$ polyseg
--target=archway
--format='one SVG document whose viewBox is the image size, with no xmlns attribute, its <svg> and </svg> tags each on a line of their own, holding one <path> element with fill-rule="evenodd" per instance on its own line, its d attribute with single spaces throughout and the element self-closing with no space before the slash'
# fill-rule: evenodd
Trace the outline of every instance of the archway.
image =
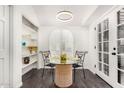
<svg viewBox="0 0 124 93">
<path fill-rule="evenodd" d="M 61 57 L 59 56 L 65 53 L 68 57 L 73 57 L 73 53 L 74 55 L 73 50 L 74 45 L 73 42 L 73 36 L 71 32 L 71 31 L 63 29 L 64 30 L 56 30 L 51 33 L 49 43 L 49 47 L 51 54 L 51 56 L 56 56 Z M 59 62 L 61 61 L 59 60 L 58 60 Z"/>
</svg>

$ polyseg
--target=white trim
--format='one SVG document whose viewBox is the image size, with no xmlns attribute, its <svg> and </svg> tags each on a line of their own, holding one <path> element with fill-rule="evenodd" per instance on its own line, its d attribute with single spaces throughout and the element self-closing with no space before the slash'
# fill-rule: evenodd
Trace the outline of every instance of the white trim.
<svg viewBox="0 0 124 93">
<path fill-rule="evenodd" d="M 119 7 L 120 8 L 124 7 L 122 6 L 114 5 L 116 6 L 114 6 L 106 12 L 94 22 L 89 26 L 91 26 L 93 24 L 97 24 L 105 19 L 103 19 L 103 18 L 110 13 L 115 9 Z"/>
<path fill-rule="evenodd" d="M 10 32 L 9 36 L 10 34 L 10 40 L 9 38 L 10 42 L 9 40 L 10 44 L 10 50 L 9 48 L 10 54 L 10 87 L 13 87 L 13 6 L 9 6 L 9 15 L 10 13 L 9 18 L 10 22 L 9 20 L 9 28 Z"/>
</svg>

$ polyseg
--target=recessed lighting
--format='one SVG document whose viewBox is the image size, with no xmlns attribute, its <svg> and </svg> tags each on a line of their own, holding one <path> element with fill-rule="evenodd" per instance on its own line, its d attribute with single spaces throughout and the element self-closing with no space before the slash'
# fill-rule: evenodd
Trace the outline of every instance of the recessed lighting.
<svg viewBox="0 0 124 93">
<path fill-rule="evenodd" d="M 56 18 L 58 20 L 64 22 L 71 21 L 73 19 L 73 15 L 72 12 L 68 11 L 61 11 L 57 13 Z"/>
</svg>

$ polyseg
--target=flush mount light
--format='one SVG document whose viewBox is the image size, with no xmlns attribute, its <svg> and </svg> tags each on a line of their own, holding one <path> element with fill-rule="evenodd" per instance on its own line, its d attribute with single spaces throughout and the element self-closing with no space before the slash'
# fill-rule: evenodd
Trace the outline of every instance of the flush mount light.
<svg viewBox="0 0 124 93">
<path fill-rule="evenodd" d="M 73 19 L 73 15 L 72 12 L 68 11 L 61 11 L 57 13 L 56 18 L 56 19 L 60 21 L 65 22 L 69 21 Z"/>
</svg>

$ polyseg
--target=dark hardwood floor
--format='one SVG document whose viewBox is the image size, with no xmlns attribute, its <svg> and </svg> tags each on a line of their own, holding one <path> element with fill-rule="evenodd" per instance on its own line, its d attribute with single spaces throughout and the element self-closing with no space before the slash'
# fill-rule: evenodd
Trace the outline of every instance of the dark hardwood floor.
<svg viewBox="0 0 124 93">
<path fill-rule="evenodd" d="M 52 79 L 52 77 L 50 69 L 46 69 L 45 71 L 44 78 L 41 77 L 42 71 L 42 69 L 38 70 L 34 69 L 32 70 L 26 74 L 24 75 L 23 76 L 23 84 L 22 88 L 56 88 Z M 83 75 L 82 70 L 78 69 L 77 71 L 76 69 L 76 78 L 75 83 L 70 87 L 73 88 L 111 88 L 111 86 L 109 86 L 106 82 L 96 75 L 91 72 L 92 71 L 86 70 L 85 69 L 86 75 L 86 79 L 83 78 Z"/>
</svg>

